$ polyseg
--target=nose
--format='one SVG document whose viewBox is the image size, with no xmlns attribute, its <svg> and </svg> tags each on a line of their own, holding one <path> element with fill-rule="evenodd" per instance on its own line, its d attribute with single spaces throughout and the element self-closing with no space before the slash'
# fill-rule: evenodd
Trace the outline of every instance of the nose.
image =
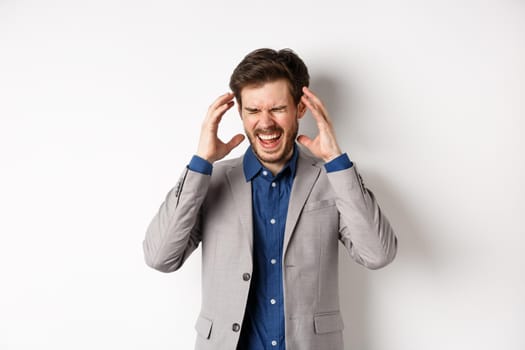
<svg viewBox="0 0 525 350">
<path fill-rule="evenodd" d="M 273 116 L 271 112 L 267 110 L 263 110 L 260 115 L 258 128 L 267 128 L 275 125 L 274 124 Z"/>
</svg>

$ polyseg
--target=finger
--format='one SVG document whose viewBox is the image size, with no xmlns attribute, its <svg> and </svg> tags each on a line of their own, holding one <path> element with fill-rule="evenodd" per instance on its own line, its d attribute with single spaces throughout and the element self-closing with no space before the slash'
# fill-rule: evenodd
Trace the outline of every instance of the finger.
<svg viewBox="0 0 525 350">
<path fill-rule="evenodd" d="M 316 105 L 320 107 L 321 110 L 323 110 L 323 112 L 326 112 L 326 109 L 323 103 L 307 86 L 303 87 L 303 92 L 308 98 L 310 100 Z"/>
<path fill-rule="evenodd" d="M 208 110 L 211 111 L 216 109 L 220 106 L 228 102 L 233 100 L 234 94 L 230 92 L 228 93 L 226 93 L 220 96 L 210 105 Z"/>
<path fill-rule="evenodd" d="M 207 114 L 207 119 L 209 119 L 215 116 L 217 116 L 213 113 L 218 109 L 225 105 L 227 105 L 231 102 L 233 102 L 234 93 L 227 93 L 220 96 L 209 106 Z"/>
<path fill-rule="evenodd" d="M 233 107 L 234 103 L 233 101 L 230 101 L 226 103 L 219 106 L 215 109 L 209 112 L 208 116 L 206 120 L 206 124 L 215 129 L 216 129 L 226 111 Z"/>
<path fill-rule="evenodd" d="M 304 135 L 300 135 L 297 139 L 298 142 L 302 145 L 309 149 L 311 145 L 313 142 L 308 136 Z"/>
<path fill-rule="evenodd" d="M 324 118 L 330 121 L 329 115 L 327 110 L 322 101 L 307 87 L 303 87 L 303 91 L 304 95 L 302 96 L 306 96 L 307 100 L 310 101 L 313 106 L 320 111 Z"/>
<path fill-rule="evenodd" d="M 239 145 L 245 138 L 246 137 L 242 134 L 238 134 L 234 136 L 233 136 L 230 141 L 226 144 L 228 151 L 228 152 L 230 151 Z"/>
<path fill-rule="evenodd" d="M 301 98 L 301 100 L 312 113 L 312 115 L 316 121 L 317 123 L 318 128 L 322 128 L 326 126 L 329 126 L 329 122 L 326 117 L 307 97 L 303 95 Z"/>
</svg>

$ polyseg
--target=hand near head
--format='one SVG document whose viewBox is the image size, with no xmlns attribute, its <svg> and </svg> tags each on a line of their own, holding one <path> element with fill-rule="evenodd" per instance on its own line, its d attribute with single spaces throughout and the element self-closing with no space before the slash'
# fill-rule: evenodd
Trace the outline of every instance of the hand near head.
<svg viewBox="0 0 525 350">
<path fill-rule="evenodd" d="M 203 121 L 198 148 L 196 155 L 212 163 L 225 157 L 231 150 L 239 145 L 244 139 L 244 135 L 238 134 L 232 137 L 229 142 L 225 143 L 218 138 L 217 134 L 219 124 L 225 112 L 231 108 L 234 104 L 233 97 L 235 96 L 231 93 L 227 93 L 216 99 L 209 107 L 205 120 Z"/>
<path fill-rule="evenodd" d="M 337 143 L 331 120 L 325 107 L 320 99 L 310 90 L 306 87 L 303 87 L 303 95 L 300 99 L 311 112 L 316 122 L 319 132 L 317 136 L 313 140 L 305 135 L 300 135 L 297 140 L 297 141 L 308 149 L 316 156 L 322 159 L 326 162 L 332 160 L 342 154 L 342 153 Z"/>
</svg>

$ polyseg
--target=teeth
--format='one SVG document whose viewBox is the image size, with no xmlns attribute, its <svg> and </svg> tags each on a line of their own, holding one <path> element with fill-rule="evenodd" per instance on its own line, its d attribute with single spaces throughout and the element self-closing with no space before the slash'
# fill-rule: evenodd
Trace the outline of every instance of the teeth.
<svg viewBox="0 0 525 350">
<path fill-rule="evenodd" d="M 281 135 L 277 134 L 265 135 L 260 134 L 258 135 L 260 139 L 265 140 L 269 140 L 278 138 Z"/>
</svg>

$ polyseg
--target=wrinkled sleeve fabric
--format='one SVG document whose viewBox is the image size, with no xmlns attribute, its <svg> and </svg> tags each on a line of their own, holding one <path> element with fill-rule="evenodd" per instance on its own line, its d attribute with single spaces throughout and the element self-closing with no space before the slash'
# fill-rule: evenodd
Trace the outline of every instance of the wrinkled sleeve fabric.
<svg viewBox="0 0 525 350">
<path fill-rule="evenodd" d="M 338 171 L 327 172 L 329 180 L 336 194 L 336 203 L 339 213 L 339 238 L 355 261 L 364 266 L 371 269 L 377 269 L 390 263 L 395 257 L 397 250 L 397 238 L 388 220 L 380 208 L 373 193 L 365 187 L 362 179 L 354 164 L 349 168 Z"/>
<path fill-rule="evenodd" d="M 186 168 L 174 188 L 169 191 L 159 209 L 149 225 L 143 243 L 143 248 L 145 260 L 148 266 L 163 272 L 171 272 L 180 268 L 184 262 L 198 246 L 202 238 L 200 226 L 200 210 L 207 193 L 211 176 Z"/>
</svg>

